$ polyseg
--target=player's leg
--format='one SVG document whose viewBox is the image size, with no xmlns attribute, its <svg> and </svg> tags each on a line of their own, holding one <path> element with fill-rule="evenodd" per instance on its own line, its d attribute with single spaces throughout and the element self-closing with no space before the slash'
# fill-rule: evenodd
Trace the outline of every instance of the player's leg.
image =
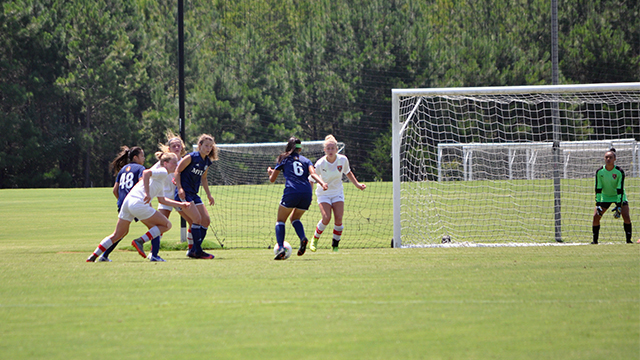
<svg viewBox="0 0 640 360">
<path fill-rule="evenodd" d="M 98 259 L 97 261 L 107 262 L 111 262 L 110 258 L 109 260 L 109 255 L 113 252 L 119 243 L 122 239 L 120 239 L 118 240 L 113 242 L 112 246 L 107 249 Z"/>
<path fill-rule="evenodd" d="M 131 221 L 123 220 L 125 219 L 118 218 L 118 219 L 114 233 L 113 233 L 102 240 L 94 252 L 90 256 L 87 260 L 87 262 L 93 262 L 104 252 L 113 245 L 113 239 L 120 239 L 127 235 Z"/>
<path fill-rule="evenodd" d="M 321 214 L 322 218 L 318 223 L 314 232 L 314 235 L 311 241 L 310 250 L 315 252 L 317 249 L 317 244 L 320 237 L 323 232 L 328 224 L 330 223 L 331 219 L 332 207 L 329 202 L 319 202 L 319 207 Z"/>
<path fill-rule="evenodd" d="M 193 198 L 186 199 L 191 202 L 191 206 L 182 209 L 182 213 L 188 218 L 192 220 L 191 231 L 193 238 L 193 245 L 191 250 L 188 254 L 189 257 L 195 258 L 199 258 L 199 255 L 202 255 L 203 251 L 201 247 L 202 241 L 204 238 L 204 234 L 203 223 L 206 219 L 202 219 L 202 214 L 200 208 L 205 208 L 201 201 L 195 201 L 200 199 L 198 196 Z M 204 210 L 206 211 L 206 207 Z M 207 217 L 208 219 L 208 212 Z"/>
<path fill-rule="evenodd" d="M 622 205 L 621 214 L 623 219 L 623 223 L 626 239 L 626 243 L 633 243 L 631 239 L 632 237 L 632 225 L 630 215 L 630 211 L 629 206 L 627 202 L 624 202 Z"/>
<path fill-rule="evenodd" d="M 277 216 L 277 221 L 275 226 L 276 240 L 280 251 L 275 255 L 274 260 L 280 260 L 284 259 L 285 253 L 284 243 L 285 237 L 285 223 L 287 219 L 294 209 L 285 207 L 283 205 L 279 205 Z"/>
<path fill-rule="evenodd" d="M 194 235 L 193 243 L 196 248 L 196 257 L 199 259 L 212 259 L 216 257 L 211 254 L 205 252 L 202 248 L 202 244 L 204 241 L 204 239 L 207 235 L 207 231 L 211 223 L 211 219 L 209 216 L 209 211 L 207 211 L 207 207 L 202 203 L 197 203 L 196 208 L 200 217 L 200 230 L 198 234 L 197 239 Z"/>
<path fill-rule="evenodd" d="M 610 206 L 610 203 L 596 203 L 596 207 L 594 208 L 594 212 L 592 226 L 593 239 L 591 244 L 598 244 L 600 227 L 600 220 L 602 216 Z"/>
<path fill-rule="evenodd" d="M 298 256 L 302 256 L 305 252 L 308 241 L 306 237 L 303 225 L 300 220 L 302 216 L 306 211 L 305 209 L 300 209 L 296 208 L 291 215 L 291 222 L 300 240 L 300 247 L 297 253 Z"/>
<path fill-rule="evenodd" d="M 177 210 L 180 215 L 187 223 L 187 239 L 188 247 L 187 256 L 188 256 L 192 255 L 193 243 L 193 235 L 192 231 L 193 221 L 188 215 L 187 213 L 180 208 L 181 209 L 177 209 Z"/>
<path fill-rule="evenodd" d="M 159 243 L 161 235 L 171 229 L 171 222 L 161 213 L 152 208 L 153 214 L 150 216 L 140 215 L 141 221 L 149 230 L 140 237 L 132 241 L 132 244 L 137 250 L 140 255 L 145 258 L 147 257 L 144 251 L 143 246 L 145 242 L 158 238 L 155 241 L 157 245 L 156 248 L 159 249 L 160 245 Z"/>
<path fill-rule="evenodd" d="M 334 226 L 332 243 L 332 247 L 333 251 L 338 251 L 339 245 L 344 227 L 342 223 L 344 211 L 344 201 L 337 201 L 333 203 L 334 222 Z"/>
<path fill-rule="evenodd" d="M 159 261 L 164 262 L 164 260 L 159 256 L 159 252 L 160 248 L 162 235 L 151 239 L 151 253 L 148 258 L 152 261 Z M 158 212 L 160 213 L 168 219 L 170 215 L 173 208 L 169 206 L 162 204 L 158 204 Z"/>
</svg>

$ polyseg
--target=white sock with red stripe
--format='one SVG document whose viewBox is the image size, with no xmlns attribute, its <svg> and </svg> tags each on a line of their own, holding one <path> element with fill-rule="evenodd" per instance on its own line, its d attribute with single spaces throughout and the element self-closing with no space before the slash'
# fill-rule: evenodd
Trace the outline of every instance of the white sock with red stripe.
<svg viewBox="0 0 640 360">
<path fill-rule="evenodd" d="M 106 238 L 102 240 L 96 249 L 93 253 L 93 255 L 97 258 L 113 245 L 113 241 L 110 237 L 106 237 Z"/>
<path fill-rule="evenodd" d="M 344 227 L 343 225 L 335 225 L 334 227 L 333 234 L 333 238 L 334 240 L 339 242 L 341 239 L 342 234 Z"/>
<path fill-rule="evenodd" d="M 161 235 L 161 234 L 157 226 L 154 226 L 147 232 L 139 238 L 137 239 L 141 239 L 143 243 L 146 242 L 147 242 Z"/>
<path fill-rule="evenodd" d="M 192 249 L 193 245 L 193 236 L 191 231 L 191 227 L 189 227 L 188 230 L 187 235 L 188 249 Z"/>
<path fill-rule="evenodd" d="M 317 225 L 314 233 L 314 237 L 318 240 L 325 229 L 327 225 L 323 224 L 322 221 L 323 220 L 320 220 Z"/>
</svg>

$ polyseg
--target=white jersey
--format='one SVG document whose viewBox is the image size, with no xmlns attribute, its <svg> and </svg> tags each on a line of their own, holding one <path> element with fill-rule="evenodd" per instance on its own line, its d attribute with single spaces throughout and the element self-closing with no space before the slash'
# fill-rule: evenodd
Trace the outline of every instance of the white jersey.
<svg viewBox="0 0 640 360">
<path fill-rule="evenodd" d="M 342 175 L 351 172 L 348 159 L 346 156 L 340 154 L 336 154 L 336 160 L 332 163 L 327 160 L 325 155 L 317 161 L 315 165 L 315 171 L 322 179 L 322 180 L 328 184 L 328 188 L 325 192 L 319 185 L 316 185 L 316 196 L 334 196 L 343 195 L 343 188 Z"/>
<path fill-rule="evenodd" d="M 151 199 L 158 197 L 165 197 L 165 186 L 170 177 L 165 167 L 159 167 L 154 169 L 153 166 L 150 170 L 152 171 L 149 183 L 149 195 Z M 136 202 L 138 201 L 143 202 L 145 195 L 144 182 L 142 177 L 141 179 L 131 190 L 126 199 L 130 202 L 132 201 Z"/>
<path fill-rule="evenodd" d="M 173 171 L 172 173 L 168 174 L 168 179 L 165 181 L 164 196 L 165 197 L 173 200 L 175 196 L 176 185 L 174 180 L 175 174 Z M 152 170 L 154 169 L 165 168 L 160 165 L 161 161 L 157 161 L 151 168 Z"/>
</svg>

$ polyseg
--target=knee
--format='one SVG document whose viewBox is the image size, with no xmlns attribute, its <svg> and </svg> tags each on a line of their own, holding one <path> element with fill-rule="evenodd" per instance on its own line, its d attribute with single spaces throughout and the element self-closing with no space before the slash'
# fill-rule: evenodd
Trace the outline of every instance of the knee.
<svg viewBox="0 0 640 360">
<path fill-rule="evenodd" d="M 172 227 L 172 223 L 168 220 L 167 220 L 165 225 L 166 229 L 166 231 L 169 231 Z"/>
</svg>

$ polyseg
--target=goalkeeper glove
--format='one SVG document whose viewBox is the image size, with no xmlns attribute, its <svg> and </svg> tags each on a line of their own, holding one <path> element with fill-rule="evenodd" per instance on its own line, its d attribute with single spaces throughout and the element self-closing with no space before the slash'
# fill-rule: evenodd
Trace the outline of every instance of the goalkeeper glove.
<svg viewBox="0 0 640 360">
<path fill-rule="evenodd" d="M 621 217 L 621 206 L 620 204 L 616 204 L 616 205 L 612 211 L 614 213 L 613 216 L 617 219 Z"/>
<path fill-rule="evenodd" d="M 598 203 L 596 206 L 596 211 L 599 216 L 602 216 L 604 211 L 602 207 Z"/>
</svg>

